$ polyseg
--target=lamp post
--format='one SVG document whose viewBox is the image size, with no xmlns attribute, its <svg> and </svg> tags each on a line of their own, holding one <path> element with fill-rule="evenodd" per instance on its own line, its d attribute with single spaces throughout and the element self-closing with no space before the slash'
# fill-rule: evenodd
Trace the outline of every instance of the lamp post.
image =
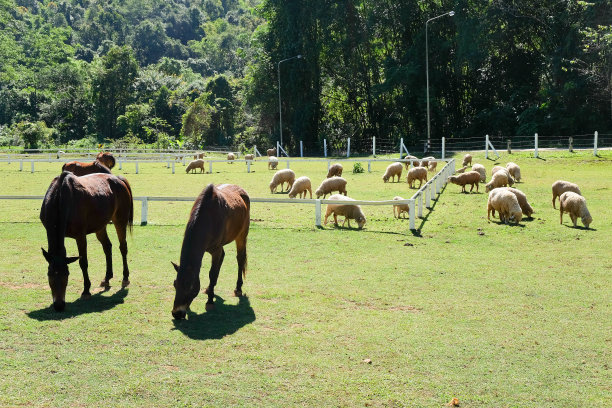
<svg viewBox="0 0 612 408">
<path fill-rule="evenodd" d="M 430 121 L 430 109 L 429 86 L 429 80 L 428 57 L 428 24 L 429 22 L 447 15 L 452 17 L 455 13 L 453 10 L 448 12 L 432 18 L 426 21 L 426 81 L 427 103 L 427 148 L 429 149 L 431 145 L 431 136 L 430 132 L 431 128 Z"/>
<path fill-rule="evenodd" d="M 280 68 L 280 64 L 287 61 L 294 59 L 301 59 L 303 55 L 299 54 L 298 55 L 279 61 L 277 65 L 278 77 L 278 81 L 279 103 L 279 113 L 280 135 L 280 142 L 281 148 L 283 143 L 282 132 L 282 114 L 281 95 L 281 91 Z M 280 158 L 280 152 L 276 152 L 278 153 Z"/>
</svg>

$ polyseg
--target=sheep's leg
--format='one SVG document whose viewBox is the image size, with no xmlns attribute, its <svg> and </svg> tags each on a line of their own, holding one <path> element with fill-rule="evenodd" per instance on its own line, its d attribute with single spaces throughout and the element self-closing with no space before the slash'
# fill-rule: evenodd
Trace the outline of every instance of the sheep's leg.
<svg viewBox="0 0 612 408">
<path fill-rule="evenodd" d="M 556 209 L 555 200 L 556 202 L 556 196 L 557 195 L 553 194 L 552 205 L 553 203 L 553 208 Z"/>
<path fill-rule="evenodd" d="M 573 223 L 573 226 L 576 227 L 577 227 L 577 216 L 572 213 L 570 213 L 570 217 Z"/>
<path fill-rule="evenodd" d="M 206 305 L 206 310 L 212 310 L 214 307 L 214 288 L 217 282 L 218 277 L 220 268 L 223 262 L 224 257 L 225 253 L 222 247 L 215 251 L 216 252 L 211 253 L 212 257 L 212 261 L 211 266 L 209 273 L 209 285 L 204 292 L 208 295 L 208 299 Z"/>
<path fill-rule="evenodd" d="M 333 215 L 334 217 L 334 222 L 335 226 L 338 226 L 337 215 L 334 211 Z"/>
</svg>

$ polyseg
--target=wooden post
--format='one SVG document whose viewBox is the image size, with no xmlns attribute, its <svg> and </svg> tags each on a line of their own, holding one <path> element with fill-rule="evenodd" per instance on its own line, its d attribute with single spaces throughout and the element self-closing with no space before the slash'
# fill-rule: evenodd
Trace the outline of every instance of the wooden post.
<svg viewBox="0 0 612 408">
<path fill-rule="evenodd" d="M 371 162 L 372 161 L 368 160 L 368 172 L 371 173 Z"/>
<path fill-rule="evenodd" d="M 23 162 L 21 159 L 19 163 L 20 163 L 20 169 L 18 170 L 23 171 Z"/>
<path fill-rule="evenodd" d="M 593 153 L 596 157 L 598 153 L 598 131 L 595 131 L 594 136 L 594 151 Z"/>
<path fill-rule="evenodd" d="M 34 173 L 34 161 L 32 161 L 31 164 L 31 173 Z"/>
<path fill-rule="evenodd" d="M 422 218 L 423 212 L 423 200 L 422 191 L 419 195 L 418 200 L 418 217 L 421 218 Z"/>
<path fill-rule="evenodd" d="M 445 159 L 445 137 L 442 137 L 442 147 L 441 158 L 444 159 Z"/>
<path fill-rule="evenodd" d="M 136 174 L 140 173 L 139 172 L 139 163 L 137 162 L 136 161 L 135 166 Z"/>
<path fill-rule="evenodd" d="M 209 161 L 209 173 L 212 173 L 212 161 Z"/>
<path fill-rule="evenodd" d="M 507 142 L 507 150 L 508 154 L 512 154 L 511 147 L 511 139 L 508 139 Z"/>
<path fill-rule="evenodd" d="M 304 141 L 300 140 L 300 157 L 304 158 L 303 157 L 303 142 Z"/>
<path fill-rule="evenodd" d="M 373 157 L 376 157 L 376 138 L 375 136 L 372 138 L 373 142 Z"/>
<path fill-rule="evenodd" d="M 485 158 L 488 159 L 488 155 L 489 141 L 489 136 L 488 133 L 485 137 Z"/>
<path fill-rule="evenodd" d="M 144 197 L 142 198 L 141 215 L 141 226 L 145 226 L 147 225 L 148 207 L 148 197 Z"/>
<path fill-rule="evenodd" d="M 571 135 L 569 138 L 569 152 L 573 152 L 573 138 Z"/>
<path fill-rule="evenodd" d="M 350 136 L 347 140 L 347 158 L 351 157 L 350 156 Z"/>
<path fill-rule="evenodd" d="M 411 200 L 409 204 L 409 227 L 411 230 L 415 230 L 415 204 L 414 200 Z"/>
<path fill-rule="evenodd" d="M 535 144 L 534 149 L 534 155 L 537 159 L 539 157 L 538 154 L 538 135 L 536 132 L 534 138 L 535 138 L 534 143 Z"/>
<path fill-rule="evenodd" d="M 324 157 L 327 157 L 327 146 L 326 139 L 324 139 Z"/>
<path fill-rule="evenodd" d="M 322 226 L 321 221 L 321 201 L 320 199 L 316 199 L 315 202 L 315 224 L 317 227 L 321 227 Z"/>
<path fill-rule="evenodd" d="M 172 174 L 175 174 L 175 164 L 173 160 L 172 165 Z"/>
<path fill-rule="evenodd" d="M 249 159 L 247 162 L 247 172 L 250 173 L 250 167 L 251 163 Z"/>
</svg>

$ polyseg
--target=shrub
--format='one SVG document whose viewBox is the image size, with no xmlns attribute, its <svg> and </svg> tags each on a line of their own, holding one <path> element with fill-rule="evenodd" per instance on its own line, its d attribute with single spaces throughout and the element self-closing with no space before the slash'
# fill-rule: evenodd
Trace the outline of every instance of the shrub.
<svg viewBox="0 0 612 408">
<path fill-rule="evenodd" d="M 363 173 L 365 171 L 360 162 L 355 162 L 353 166 L 353 173 Z"/>
</svg>

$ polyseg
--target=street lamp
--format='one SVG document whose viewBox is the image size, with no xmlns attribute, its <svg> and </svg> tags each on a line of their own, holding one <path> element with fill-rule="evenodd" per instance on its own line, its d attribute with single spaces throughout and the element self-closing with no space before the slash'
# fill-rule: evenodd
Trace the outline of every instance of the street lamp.
<svg viewBox="0 0 612 408">
<path fill-rule="evenodd" d="M 281 148 L 283 143 L 282 136 L 282 117 L 281 96 L 281 90 L 280 69 L 280 63 L 288 61 L 294 59 L 301 59 L 302 55 L 300 54 L 293 57 L 292 57 L 279 61 L 277 65 L 278 75 L 278 81 L 279 103 L 279 110 L 280 132 L 280 142 Z M 277 153 L 280 158 L 280 152 L 277 152 Z"/>
<path fill-rule="evenodd" d="M 431 127 L 430 122 L 430 106 L 429 89 L 428 54 L 428 30 L 427 30 L 429 22 L 447 15 L 452 17 L 455 13 L 453 10 L 448 12 L 432 18 L 426 21 L 426 80 L 427 102 L 427 148 L 429 149 L 431 145 L 431 138 L 430 131 Z"/>
</svg>

